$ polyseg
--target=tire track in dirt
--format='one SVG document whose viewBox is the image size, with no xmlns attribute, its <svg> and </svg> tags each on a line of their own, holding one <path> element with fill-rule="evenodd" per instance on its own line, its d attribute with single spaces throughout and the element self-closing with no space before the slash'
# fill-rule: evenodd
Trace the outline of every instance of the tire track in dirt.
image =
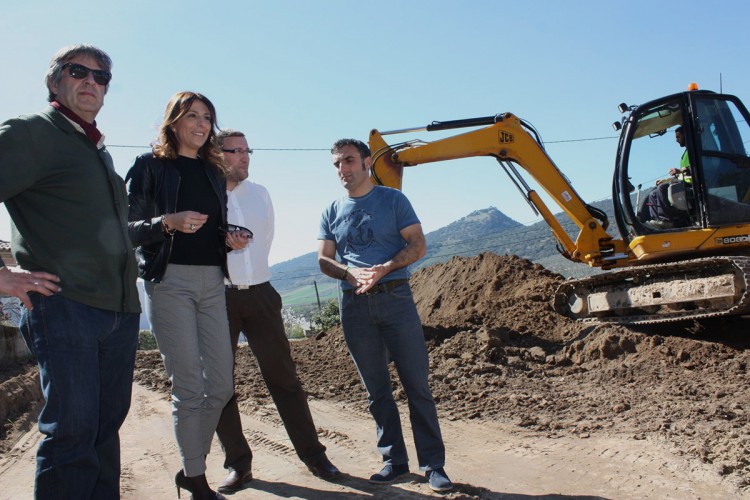
<svg viewBox="0 0 750 500">
<path fill-rule="evenodd" d="M 375 448 L 375 431 L 370 415 L 350 411 L 349 405 L 313 399 L 311 410 L 330 459 L 345 473 L 339 482 L 326 482 L 312 476 L 295 454 L 283 427 L 265 414 L 257 418 L 251 414 L 242 414 L 243 428 L 254 449 L 253 471 L 255 478 L 247 489 L 234 494 L 231 499 L 293 497 L 317 500 L 345 500 L 383 498 L 408 499 L 446 498 L 455 499 L 524 499 L 530 496 L 553 496 L 557 498 L 615 498 L 627 500 L 645 498 L 703 500 L 744 497 L 708 467 L 698 467 L 684 458 L 673 454 L 658 442 L 621 437 L 587 438 L 550 436 L 496 422 L 441 420 L 447 451 L 446 469 L 456 485 L 455 490 L 443 496 L 432 493 L 414 461 L 405 480 L 389 486 L 370 485 L 366 478 L 380 468 L 380 458 Z M 172 430 L 170 405 L 163 395 L 136 385 L 131 413 L 121 432 L 123 465 L 122 498 L 174 498 L 173 478 L 180 465 Z M 0 477 L 2 498 L 31 498 L 33 493 L 34 453 L 33 444 L 39 441 L 39 434 L 33 430 L 20 441 L 12 458 L 4 457 Z M 215 439 L 207 461 L 209 483 L 215 485 L 224 477 L 223 456 Z M 400 404 L 409 456 L 415 461 L 407 408 Z"/>
</svg>

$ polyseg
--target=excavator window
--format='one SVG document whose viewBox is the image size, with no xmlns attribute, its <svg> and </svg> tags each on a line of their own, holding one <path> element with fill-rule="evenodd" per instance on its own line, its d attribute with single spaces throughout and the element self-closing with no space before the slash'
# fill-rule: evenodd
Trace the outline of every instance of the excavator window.
<svg viewBox="0 0 750 500">
<path fill-rule="evenodd" d="M 635 131 L 630 145 L 627 163 L 627 172 L 631 183 L 636 189 L 631 192 L 631 204 L 636 212 L 636 218 L 643 224 L 656 230 L 690 226 L 697 220 L 692 186 L 688 186 L 676 177 L 669 176 L 671 169 L 680 167 L 684 150 L 676 141 L 676 131 L 683 126 L 683 117 L 682 106 L 678 100 L 662 102 L 653 108 L 645 110 L 636 117 Z M 669 198 L 669 184 L 680 182 L 680 203 L 672 203 Z M 660 206 L 656 200 L 663 200 Z"/>
<path fill-rule="evenodd" d="M 706 196 L 707 217 L 709 226 L 750 222 L 750 158 L 748 154 L 748 144 L 750 144 L 750 127 L 735 103 L 729 100 L 701 97 L 695 99 L 696 119 L 696 128 Z"/>
</svg>

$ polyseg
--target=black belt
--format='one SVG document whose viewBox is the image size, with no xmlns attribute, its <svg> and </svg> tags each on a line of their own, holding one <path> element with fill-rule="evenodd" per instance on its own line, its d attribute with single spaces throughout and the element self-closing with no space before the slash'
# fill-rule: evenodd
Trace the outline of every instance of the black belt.
<svg viewBox="0 0 750 500">
<path fill-rule="evenodd" d="M 381 293 L 386 293 L 390 292 L 399 286 L 404 284 L 408 284 L 408 279 L 397 279 L 381 283 L 378 283 L 370 289 L 363 294 L 366 295 L 375 295 Z M 348 289 L 343 291 L 345 293 L 351 294 L 356 291 L 353 289 Z"/>
<path fill-rule="evenodd" d="M 262 286 L 268 283 L 268 282 L 258 284 L 254 285 L 240 285 L 230 284 L 224 286 L 229 289 L 244 290 L 248 290 Z"/>
</svg>

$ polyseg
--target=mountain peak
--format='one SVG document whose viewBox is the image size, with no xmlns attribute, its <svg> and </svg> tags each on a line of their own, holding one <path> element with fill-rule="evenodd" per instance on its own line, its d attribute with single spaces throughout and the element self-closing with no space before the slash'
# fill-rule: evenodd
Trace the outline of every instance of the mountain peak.
<svg viewBox="0 0 750 500">
<path fill-rule="evenodd" d="M 488 208 L 477 210 L 458 220 L 444 227 L 429 233 L 426 237 L 428 242 L 433 244 L 450 240 L 457 240 L 469 235 L 496 233 L 522 226 L 523 225 L 507 216 L 493 206 Z"/>
</svg>

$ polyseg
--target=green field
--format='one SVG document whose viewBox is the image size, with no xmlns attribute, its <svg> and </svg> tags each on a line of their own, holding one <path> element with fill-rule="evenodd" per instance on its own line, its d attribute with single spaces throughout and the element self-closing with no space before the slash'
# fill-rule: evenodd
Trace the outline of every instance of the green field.
<svg viewBox="0 0 750 500">
<path fill-rule="evenodd" d="M 284 307 L 290 307 L 296 310 L 300 310 L 316 309 L 318 305 L 314 285 L 310 284 L 302 287 L 297 288 L 281 294 Z M 336 300 L 338 296 L 338 282 L 334 280 L 330 280 L 322 283 L 317 283 L 321 306 L 331 300 Z"/>
</svg>

